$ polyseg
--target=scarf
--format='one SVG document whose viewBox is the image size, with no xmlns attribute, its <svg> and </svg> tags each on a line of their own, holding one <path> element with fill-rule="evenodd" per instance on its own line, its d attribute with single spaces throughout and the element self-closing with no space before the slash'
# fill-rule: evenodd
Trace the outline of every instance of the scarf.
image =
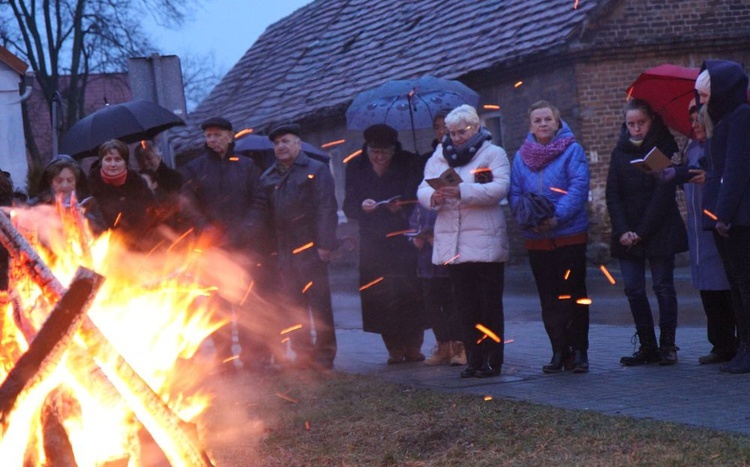
<svg viewBox="0 0 750 467">
<path fill-rule="evenodd" d="M 119 187 L 124 185 L 128 174 L 127 170 L 123 171 L 120 175 L 114 176 L 110 176 L 106 174 L 103 170 L 100 170 L 100 174 L 103 182 L 106 184 L 112 185 L 116 187 Z"/>
<path fill-rule="evenodd" d="M 555 139 L 547 145 L 543 145 L 531 139 L 526 139 L 519 150 L 523 162 L 534 172 L 538 172 L 563 153 L 575 141 L 575 137 L 564 137 Z"/>
<path fill-rule="evenodd" d="M 450 167 L 457 167 L 462 166 L 471 161 L 485 141 L 491 141 L 492 137 L 491 133 L 485 127 L 480 127 L 477 133 L 466 142 L 458 147 L 455 146 L 449 136 L 445 137 L 443 145 L 443 155 Z"/>
</svg>

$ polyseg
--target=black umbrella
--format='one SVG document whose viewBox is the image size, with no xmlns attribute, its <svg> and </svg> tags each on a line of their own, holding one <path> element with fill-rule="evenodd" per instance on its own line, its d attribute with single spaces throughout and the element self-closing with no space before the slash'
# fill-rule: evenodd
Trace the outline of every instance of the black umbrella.
<svg viewBox="0 0 750 467">
<path fill-rule="evenodd" d="M 351 130 L 363 130 L 374 124 L 386 124 L 400 131 L 411 129 L 416 144 L 415 129 L 432 128 L 434 116 L 442 112 L 448 112 L 461 105 L 468 104 L 476 107 L 480 96 L 469 87 L 458 81 L 426 76 L 417 79 L 391 80 L 378 87 L 359 93 L 346 111 L 347 128 Z"/>
<path fill-rule="evenodd" d="M 103 143 L 112 139 L 118 139 L 128 143 L 152 138 L 163 131 L 176 126 L 185 125 L 184 121 L 167 109 L 153 102 L 137 100 L 104 107 L 76 122 L 63 136 L 60 143 L 60 152 L 78 157 L 85 157 L 94 151 Z"/>
<path fill-rule="evenodd" d="M 273 144 L 267 136 L 248 134 L 246 134 L 236 139 L 234 149 L 238 152 L 243 153 L 253 151 L 273 151 Z M 322 150 L 304 141 L 302 143 L 302 150 L 311 157 L 327 164 L 330 162 L 330 156 Z"/>
</svg>

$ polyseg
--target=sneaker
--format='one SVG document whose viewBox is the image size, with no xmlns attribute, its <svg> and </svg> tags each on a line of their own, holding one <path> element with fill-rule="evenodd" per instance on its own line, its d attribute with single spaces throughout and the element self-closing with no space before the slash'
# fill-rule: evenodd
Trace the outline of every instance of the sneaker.
<svg viewBox="0 0 750 467">
<path fill-rule="evenodd" d="M 451 355 L 451 343 L 447 342 L 438 342 L 436 346 L 433 349 L 431 356 L 424 360 L 424 364 L 429 366 L 442 365 L 446 365 L 451 364 L 452 360 Z"/>
<path fill-rule="evenodd" d="M 462 366 L 467 364 L 467 358 L 463 342 L 459 341 L 455 341 L 450 343 L 450 348 L 452 354 L 450 358 L 450 366 Z"/>
</svg>

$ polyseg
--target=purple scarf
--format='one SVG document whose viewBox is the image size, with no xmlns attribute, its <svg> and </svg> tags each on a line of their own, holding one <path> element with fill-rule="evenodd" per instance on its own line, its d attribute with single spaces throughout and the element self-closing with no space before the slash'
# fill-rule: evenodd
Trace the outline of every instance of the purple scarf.
<svg viewBox="0 0 750 467">
<path fill-rule="evenodd" d="M 533 172 L 537 172 L 542 169 L 559 156 L 575 141 L 575 137 L 564 137 L 555 139 L 547 145 L 543 145 L 531 139 L 526 139 L 519 150 L 522 160 Z"/>
</svg>

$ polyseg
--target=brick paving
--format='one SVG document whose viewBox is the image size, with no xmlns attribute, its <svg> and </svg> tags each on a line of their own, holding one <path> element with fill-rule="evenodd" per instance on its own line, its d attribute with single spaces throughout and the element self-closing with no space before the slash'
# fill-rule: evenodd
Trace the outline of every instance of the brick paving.
<svg viewBox="0 0 750 467">
<path fill-rule="evenodd" d="M 334 293 L 339 350 L 335 365 L 338 371 L 375 376 L 385 381 L 433 389 L 527 401 L 570 409 L 595 411 L 611 415 L 660 420 L 750 435 L 750 406 L 746 402 L 750 393 L 750 375 L 733 375 L 720 372 L 717 365 L 699 365 L 697 359 L 711 349 L 705 337 L 705 325 L 700 322 L 700 300 L 697 293 L 689 294 L 689 272 L 684 268 L 676 273 L 681 311 L 690 318 L 688 323 L 678 328 L 677 337 L 679 364 L 672 366 L 649 365 L 638 367 L 624 367 L 619 364 L 620 356 L 632 354 L 634 348 L 630 341 L 634 331 L 621 287 L 606 289 L 594 284 L 597 295 L 593 295 L 592 316 L 615 312 L 626 315 L 615 324 L 597 324 L 593 317 L 590 332 L 590 372 L 586 374 L 561 373 L 548 375 L 541 372 L 541 367 L 548 362 L 551 355 L 548 339 L 539 318 L 538 303 L 533 295 L 529 295 L 527 270 L 520 266 L 508 271 L 507 277 L 516 277 L 506 283 L 505 308 L 523 305 L 530 310 L 536 309 L 536 319 L 524 312 L 521 316 L 508 309 L 512 319 L 506 318 L 506 339 L 513 339 L 512 343 L 506 345 L 504 366 L 500 377 L 488 379 L 460 379 L 459 374 L 461 367 L 429 367 L 421 363 L 415 363 L 390 366 L 385 364 L 387 354 L 379 335 L 362 332 L 358 325 L 359 303 L 355 294 Z M 434 344 L 433 333 L 427 330 L 423 350 L 426 355 Z"/>
</svg>

